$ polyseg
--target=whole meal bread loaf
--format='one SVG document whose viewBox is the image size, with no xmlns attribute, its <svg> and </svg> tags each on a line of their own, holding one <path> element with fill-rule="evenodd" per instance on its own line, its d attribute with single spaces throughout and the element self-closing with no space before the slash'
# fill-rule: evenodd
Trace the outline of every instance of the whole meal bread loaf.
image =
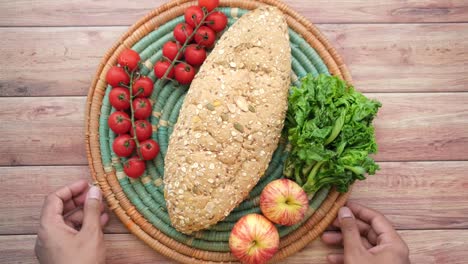
<svg viewBox="0 0 468 264">
<path fill-rule="evenodd" d="M 283 126 L 287 107 L 287 96 L 290 83 L 291 59 L 287 24 L 283 15 L 277 8 L 264 6 L 250 12 L 239 19 L 221 38 L 200 69 L 188 92 L 170 140 L 165 162 L 165 196 L 170 219 L 176 229 L 187 234 L 206 228 L 225 218 L 247 195 L 263 175 L 277 146 Z"/>
</svg>

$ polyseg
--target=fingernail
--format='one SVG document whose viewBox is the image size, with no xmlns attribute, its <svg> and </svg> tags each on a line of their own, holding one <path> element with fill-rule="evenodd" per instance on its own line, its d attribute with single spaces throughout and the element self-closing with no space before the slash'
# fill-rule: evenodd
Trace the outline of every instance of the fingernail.
<svg viewBox="0 0 468 264">
<path fill-rule="evenodd" d="M 348 207 L 344 207 L 340 208 L 338 215 L 339 215 L 339 218 L 352 218 L 353 216 L 352 212 L 351 211 Z"/>
<path fill-rule="evenodd" d="M 95 186 L 91 186 L 87 194 L 87 199 L 95 199 L 99 201 L 103 200 L 102 199 L 102 195 L 100 190 L 99 187 Z"/>
</svg>

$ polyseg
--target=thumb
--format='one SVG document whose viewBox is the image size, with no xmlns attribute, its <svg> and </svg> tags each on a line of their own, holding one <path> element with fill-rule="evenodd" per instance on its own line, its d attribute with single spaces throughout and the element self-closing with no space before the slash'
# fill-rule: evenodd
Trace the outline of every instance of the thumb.
<svg viewBox="0 0 468 264">
<path fill-rule="evenodd" d="M 341 230 L 343 238 L 343 242 L 344 250 L 345 255 L 359 255 L 364 249 L 362 244 L 359 230 L 354 215 L 348 207 L 342 207 L 339 211 L 338 216 Z"/>
<path fill-rule="evenodd" d="M 84 207 L 84 215 L 82 227 L 82 230 L 86 232 L 95 232 L 101 230 L 100 217 L 101 213 L 100 211 L 102 199 L 102 195 L 100 189 L 96 186 L 92 186 L 88 191 L 85 202 Z"/>
</svg>

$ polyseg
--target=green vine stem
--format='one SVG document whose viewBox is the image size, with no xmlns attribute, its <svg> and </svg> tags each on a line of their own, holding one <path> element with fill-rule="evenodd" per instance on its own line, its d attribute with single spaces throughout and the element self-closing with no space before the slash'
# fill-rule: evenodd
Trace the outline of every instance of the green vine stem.
<svg viewBox="0 0 468 264">
<path fill-rule="evenodd" d="M 200 22 L 196 26 L 191 34 L 186 39 L 182 46 L 178 51 L 176 55 L 174 60 L 172 60 L 170 65 L 161 79 L 168 79 L 167 76 L 172 69 L 179 60 L 177 60 L 181 54 L 185 49 L 188 45 L 193 37 L 197 34 L 198 29 L 205 24 L 205 21 L 207 17 L 208 16 L 212 13 L 213 13 L 215 9 L 211 12 L 207 12 L 206 8 L 203 7 L 203 17 Z"/>
<path fill-rule="evenodd" d="M 141 153 L 140 146 L 139 142 L 137 138 L 136 128 L 134 114 L 133 104 L 133 100 L 138 94 L 133 95 L 133 82 L 135 71 L 135 70 L 129 74 L 130 78 L 130 82 L 128 87 L 130 94 L 130 101 L 131 119 L 132 129 L 134 133 L 133 139 L 136 145 L 137 151 L 137 153 L 140 159 L 143 160 Z"/>
<path fill-rule="evenodd" d="M 143 160 L 141 153 L 140 145 L 137 137 L 135 121 L 133 103 L 133 99 L 137 97 L 142 91 L 138 91 L 134 96 L 133 93 L 133 82 L 135 73 L 137 78 L 141 75 L 138 70 L 135 70 L 139 68 L 138 66 L 134 71 L 129 72 L 127 67 L 124 67 L 125 72 L 130 76 L 130 82 L 128 86 L 123 84 L 121 86 L 128 88 L 130 93 L 130 101 L 131 119 L 132 129 L 134 133 L 133 139 L 136 145 L 138 157 Z M 178 51 L 175 58 L 178 58 L 188 45 L 197 32 L 200 27 L 205 24 L 205 21 L 208 15 L 215 11 L 208 12 L 204 7 L 203 9 L 203 17 L 200 22 L 196 26 L 193 31 L 186 39 L 182 46 Z M 167 76 L 177 62 L 181 62 L 180 60 L 174 59 L 166 71 L 164 75 L 161 79 L 168 79 Z"/>
</svg>

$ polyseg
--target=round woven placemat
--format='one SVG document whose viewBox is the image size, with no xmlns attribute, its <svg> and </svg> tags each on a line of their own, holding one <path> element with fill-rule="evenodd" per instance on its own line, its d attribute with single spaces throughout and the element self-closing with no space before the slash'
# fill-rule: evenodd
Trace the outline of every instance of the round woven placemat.
<svg viewBox="0 0 468 264">
<path fill-rule="evenodd" d="M 260 192 L 267 183 L 282 176 L 283 163 L 287 155 L 286 141 L 282 140 L 275 152 L 267 172 L 245 201 L 240 204 L 226 219 L 207 230 L 198 232 L 190 236 L 180 233 L 170 225 L 163 194 L 164 159 L 167 149 L 168 140 L 173 128 L 188 87 L 176 85 L 172 82 L 164 82 L 156 79 L 152 70 L 154 63 L 162 57 L 161 49 L 163 44 L 172 38 L 172 30 L 178 23 L 183 21 L 183 12 L 189 6 L 196 4 L 196 1 L 174 0 L 154 10 L 132 26 L 106 54 L 100 64 L 88 94 L 86 113 L 86 138 L 87 154 L 93 179 L 98 183 L 110 207 L 129 230 L 158 252 L 177 261 L 187 263 L 209 263 L 232 262 L 236 260 L 229 252 L 228 239 L 231 228 L 240 217 L 247 214 L 260 212 L 258 205 Z M 130 180 L 122 170 L 121 160 L 113 152 L 111 147 L 115 134 L 107 127 L 107 118 L 114 111 L 107 100 L 111 88 L 105 81 L 105 76 L 110 67 L 116 65 L 118 56 L 125 48 L 131 48 L 139 53 L 143 63 L 141 73 L 155 81 L 155 89 L 150 99 L 153 103 L 153 114 L 150 120 L 153 127 L 153 139 L 157 140 L 161 147 L 161 152 L 156 159 L 147 163 L 147 172 L 137 180 Z M 292 65 L 291 82 L 297 86 L 299 79 L 309 72 L 315 75 L 319 73 L 337 75 L 351 83 L 351 78 L 346 67 L 337 53 L 315 26 L 284 4 L 276 0 L 247 1 L 243 0 L 221 0 L 219 10 L 228 16 L 230 26 L 247 11 L 265 4 L 276 6 L 285 14 L 288 23 L 292 54 Z M 336 216 L 338 210 L 346 201 L 349 193 L 341 194 L 329 188 L 318 191 L 311 200 L 305 219 L 299 224 L 289 227 L 278 227 L 281 236 L 280 249 L 271 262 L 282 259 L 300 250 L 324 231 Z"/>
</svg>

